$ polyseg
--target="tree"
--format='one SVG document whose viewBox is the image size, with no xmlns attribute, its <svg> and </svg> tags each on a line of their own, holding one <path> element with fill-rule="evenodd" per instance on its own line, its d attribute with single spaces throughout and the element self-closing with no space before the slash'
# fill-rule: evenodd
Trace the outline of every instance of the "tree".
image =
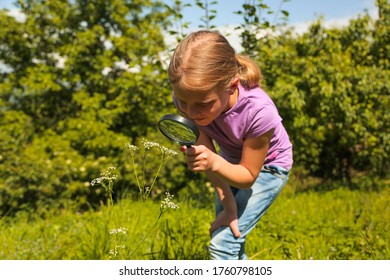
<svg viewBox="0 0 390 280">
<path fill-rule="evenodd" d="M 281 26 L 283 26 L 284 22 L 288 17 L 289 15 L 288 11 L 282 9 L 283 4 L 290 0 L 280 0 L 278 11 L 274 11 L 262 0 L 245 0 L 242 6 L 243 9 L 235 12 L 237 14 L 243 16 L 244 23 L 237 27 L 236 29 L 241 30 L 240 36 L 242 40 L 242 45 L 245 54 L 252 57 L 257 57 L 259 46 L 261 43 L 260 39 L 275 31 Z M 278 20 L 279 12 L 283 15 L 281 23 Z M 273 15 L 273 20 L 269 19 L 271 15 Z"/>
<path fill-rule="evenodd" d="M 145 136 L 161 115 L 156 113 L 156 107 L 163 113 L 170 105 L 170 94 L 162 58 L 165 48 L 164 40 L 161 30 L 169 24 L 166 19 L 168 14 L 159 1 L 99 0 L 90 1 L 85 0 L 67 1 L 21 0 L 16 3 L 26 18 L 22 23 L 0 10 L 0 60 L 11 70 L 2 72 L 0 76 L 0 128 L 2 132 L 0 178 L 0 196 L 5 198 L 0 205 L 0 209 L 4 212 L 21 205 L 34 206 L 39 200 L 46 205 L 57 199 L 77 199 L 83 204 L 89 200 L 97 202 L 99 190 L 90 190 L 88 182 L 106 165 L 114 165 L 124 160 L 121 155 L 124 142 L 136 142 L 139 137 Z"/>
<path fill-rule="evenodd" d="M 389 169 L 389 98 L 390 94 L 388 81 L 390 77 L 388 52 L 389 44 L 389 4 L 384 1 L 377 1 L 380 17 L 374 21 L 366 14 L 350 21 L 349 25 L 344 28 L 325 29 L 320 19 L 312 25 L 307 33 L 296 37 L 289 31 L 275 38 L 268 38 L 260 48 L 261 66 L 265 79 L 265 84 L 275 99 L 291 136 L 294 146 L 295 165 L 301 166 L 311 174 L 324 177 L 350 180 L 352 170 L 382 175 Z"/>
</svg>

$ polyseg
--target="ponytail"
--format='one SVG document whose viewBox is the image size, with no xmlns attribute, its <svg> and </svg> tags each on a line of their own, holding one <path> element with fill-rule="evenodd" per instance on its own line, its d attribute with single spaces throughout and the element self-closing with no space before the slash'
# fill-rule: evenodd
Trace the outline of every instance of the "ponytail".
<svg viewBox="0 0 390 280">
<path fill-rule="evenodd" d="M 240 80 L 240 84 L 244 87 L 248 89 L 250 89 L 257 86 L 260 86 L 262 77 L 260 69 L 256 63 L 251 59 L 249 57 L 240 55 L 236 55 L 236 58 L 241 67 L 238 73 L 238 76 Z"/>
</svg>

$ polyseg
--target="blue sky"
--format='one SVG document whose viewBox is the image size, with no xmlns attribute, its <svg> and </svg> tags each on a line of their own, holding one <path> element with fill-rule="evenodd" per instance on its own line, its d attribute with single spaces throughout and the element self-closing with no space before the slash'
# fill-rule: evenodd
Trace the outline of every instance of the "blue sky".
<svg viewBox="0 0 390 280">
<path fill-rule="evenodd" d="M 290 13 L 289 19 L 289 23 L 293 24 L 297 23 L 301 23 L 314 20 L 320 15 L 324 16 L 325 20 L 335 20 L 343 18 L 351 18 L 364 11 L 364 9 L 372 10 L 374 7 L 375 0 L 291 0 L 288 2 L 283 4 L 282 8 L 286 10 Z M 214 25 L 238 24 L 242 21 L 242 17 L 234 14 L 233 12 L 241 9 L 243 0 L 217 0 L 219 4 L 211 6 L 214 9 L 218 10 L 217 17 L 213 22 Z M 203 12 L 195 6 L 184 11 L 185 21 L 190 22 L 195 28 L 200 24 L 199 19 Z M 0 8 L 5 8 L 12 9 L 14 0 L 0 0 Z M 282 0 L 264 0 L 265 3 L 271 6 L 273 10 L 276 10 Z M 164 0 L 167 4 L 172 4 L 175 0 Z M 181 0 L 184 2 L 194 2 L 190 0 Z"/>
<path fill-rule="evenodd" d="M 283 3 L 282 8 L 290 13 L 288 23 L 293 24 L 306 22 L 316 20 L 319 16 L 323 16 L 326 21 L 329 21 L 354 17 L 365 10 L 372 10 L 375 6 L 375 0 L 290 0 L 289 2 Z M 218 4 L 210 6 L 217 11 L 217 17 L 213 23 L 215 25 L 237 24 L 242 22 L 242 17 L 238 15 L 233 14 L 233 12 L 242 9 L 243 0 L 219 0 Z M 194 7 L 184 12 L 186 21 L 195 22 L 198 26 L 199 22 L 199 18 L 202 14 L 201 9 Z M 272 10 L 276 11 L 281 3 L 281 0 L 264 0 L 265 3 L 270 6 Z M 173 3 L 175 0 L 164 0 L 168 3 Z"/>
</svg>

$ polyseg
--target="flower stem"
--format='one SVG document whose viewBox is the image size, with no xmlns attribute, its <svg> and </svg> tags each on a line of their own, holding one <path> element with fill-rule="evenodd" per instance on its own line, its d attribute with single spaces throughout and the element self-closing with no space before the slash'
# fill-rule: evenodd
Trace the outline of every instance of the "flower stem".
<svg viewBox="0 0 390 280">
<path fill-rule="evenodd" d="M 160 214 L 153 225 L 147 233 L 138 244 L 131 254 L 130 254 L 129 258 L 131 258 L 133 255 L 139 248 L 142 244 L 152 231 L 157 225 L 159 221 L 159 220 L 161 217 L 162 216 L 161 213 Z"/>
<path fill-rule="evenodd" d="M 161 161 L 157 171 L 155 175 L 151 185 L 146 195 L 147 196 L 149 195 L 152 190 L 153 187 L 158 176 L 163 164 L 163 162 Z"/>
<path fill-rule="evenodd" d="M 136 235 L 137 228 L 140 218 L 141 214 L 143 213 L 143 209 L 145 204 L 143 200 L 142 203 L 140 211 L 138 211 L 138 213 L 135 223 L 133 227 L 132 236 L 130 244 L 133 244 L 134 239 Z"/>
<path fill-rule="evenodd" d="M 139 179 L 138 173 L 137 172 L 135 163 L 134 158 L 134 156 L 131 156 L 132 160 L 133 167 L 136 179 L 137 185 L 141 194 L 142 194 L 142 190 L 141 185 Z"/>
</svg>

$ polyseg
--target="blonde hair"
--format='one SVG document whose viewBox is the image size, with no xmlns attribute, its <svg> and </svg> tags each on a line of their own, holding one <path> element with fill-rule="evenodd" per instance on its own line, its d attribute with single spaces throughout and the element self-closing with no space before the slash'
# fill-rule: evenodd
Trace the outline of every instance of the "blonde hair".
<svg viewBox="0 0 390 280">
<path fill-rule="evenodd" d="M 190 34 L 179 43 L 172 56 L 168 70 L 169 79 L 172 84 L 181 88 L 194 91 L 202 91 L 207 92 L 215 89 L 219 90 L 228 88 L 233 79 L 238 77 L 242 86 L 248 89 L 260 85 L 261 73 L 259 67 L 248 57 L 237 55 L 234 49 L 229 43 L 226 38 L 216 31 L 210 31 L 202 30 Z"/>
</svg>

